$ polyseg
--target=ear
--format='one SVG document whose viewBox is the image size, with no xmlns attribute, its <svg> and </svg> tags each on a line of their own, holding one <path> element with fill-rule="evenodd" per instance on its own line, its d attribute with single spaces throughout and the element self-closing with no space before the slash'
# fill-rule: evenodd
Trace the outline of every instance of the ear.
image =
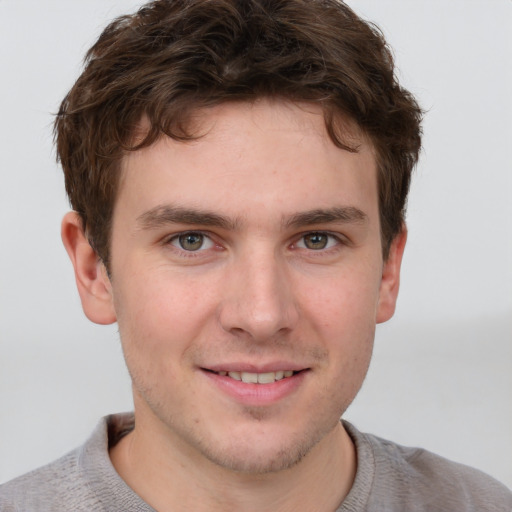
<svg viewBox="0 0 512 512">
<path fill-rule="evenodd" d="M 117 321 L 113 304 L 112 287 L 103 263 L 89 243 L 83 229 L 81 220 L 76 212 L 69 212 L 64 216 L 61 227 L 61 235 L 63 243 L 74 267 L 75 277 L 84 312 L 88 319 L 99 324 L 110 324 Z"/>
<path fill-rule="evenodd" d="M 393 240 L 391 244 L 388 257 L 383 266 L 382 277 L 380 287 L 376 322 L 381 323 L 390 319 L 394 313 L 399 290 L 400 278 L 400 269 L 407 238 L 407 230 L 404 223 L 401 231 Z"/>
</svg>

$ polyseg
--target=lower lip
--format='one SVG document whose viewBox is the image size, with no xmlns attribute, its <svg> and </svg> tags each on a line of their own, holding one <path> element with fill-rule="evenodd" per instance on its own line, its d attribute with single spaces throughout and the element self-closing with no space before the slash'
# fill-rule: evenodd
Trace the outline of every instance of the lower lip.
<svg viewBox="0 0 512 512">
<path fill-rule="evenodd" d="M 294 393 L 302 383 L 309 370 L 304 370 L 296 373 L 290 377 L 285 378 L 268 384 L 259 384 L 247 383 L 233 379 L 228 376 L 222 376 L 216 373 L 205 370 L 201 370 L 205 376 L 225 393 L 243 404 L 254 406 L 270 405 L 279 401 Z"/>
</svg>

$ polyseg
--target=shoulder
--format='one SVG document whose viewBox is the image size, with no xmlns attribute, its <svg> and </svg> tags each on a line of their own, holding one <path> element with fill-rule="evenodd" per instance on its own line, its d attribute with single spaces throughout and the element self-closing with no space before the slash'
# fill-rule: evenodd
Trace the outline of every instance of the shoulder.
<svg viewBox="0 0 512 512">
<path fill-rule="evenodd" d="M 80 474 L 79 458 L 81 449 L 77 449 L 54 462 L 15 479 L 0 486 L 0 512 L 9 512 L 35 510 L 39 512 L 66 510 L 72 510 L 81 511 L 90 510 L 94 496 L 88 495 L 87 489 L 83 485 L 83 481 Z"/>
<path fill-rule="evenodd" d="M 424 503 L 428 504 L 430 510 L 446 510 L 447 504 L 453 504 L 450 510 L 465 510 L 508 511 L 512 510 L 512 493 L 503 485 L 488 475 L 478 470 L 459 463 L 454 462 L 421 448 L 406 447 L 372 436 L 368 436 L 376 454 L 376 476 L 416 502 L 420 497 Z"/>
<path fill-rule="evenodd" d="M 347 423 L 347 430 L 354 439 L 357 449 L 364 451 L 371 460 L 372 469 L 371 488 L 368 494 L 368 510 L 378 510 L 382 512 L 389 510 L 426 511 L 431 512 L 453 510 L 469 512 L 473 511 L 504 512 L 512 512 L 512 491 L 488 475 L 476 469 L 446 459 L 421 448 L 406 447 L 369 434 L 363 434 Z M 361 462 L 364 468 L 368 463 Z"/>
<path fill-rule="evenodd" d="M 122 510 L 126 512 L 154 512 L 152 508 L 143 502 L 125 483 L 116 472 L 110 460 L 108 449 L 133 428 L 134 422 L 133 414 L 127 413 L 107 416 L 101 420 L 85 444 L 54 462 L 0 486 L 0 512 L 82 512 L 116 510 Z"/>
<path fill-rule="evenodd" d="M 108 417 L 101 420 L 85 444 L 51 463 L 12 480 L 0 486 L 0 512 L 29 511 L 46 512 L 103 510 L 96 491 L 96 486 L 94 482 L 96 475 L 104 473 L 104 467 L 109 464 L 107 448 L 108 442 Z"/>
</svg>

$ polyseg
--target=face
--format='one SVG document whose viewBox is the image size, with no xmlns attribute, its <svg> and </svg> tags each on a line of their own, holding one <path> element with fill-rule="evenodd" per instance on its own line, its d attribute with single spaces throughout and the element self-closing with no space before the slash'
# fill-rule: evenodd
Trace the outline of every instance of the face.
<svg viewBox="0 0 512 512">
<path fill-rule="evenodd" d="M 163 435 L 177 449 L 237 471 L 264 472 L 286 468 L 297 462 L 339 425 L 339 419 L 360 388 L 370 360 L 376 323 L 391 316 L 396 294 L 389 283 L 397 280 L 395 249 L 388 263 L 383 263 L 380 238 L 375 157 L 363 139 L 358 154 L 335 148 L 325 131 L 322 112 L 314 106 L 262 101 L 255 103 L 226 104 L 201 112 L 198 129 L 203 136 L 194 142 L 177 142 L 165 137 L 148 148 L 128 154 L 123 161 L 120 188 L 113 219 L 110 291 L 127 364 L 133 381 L 136 421 Z"/>
</svg>

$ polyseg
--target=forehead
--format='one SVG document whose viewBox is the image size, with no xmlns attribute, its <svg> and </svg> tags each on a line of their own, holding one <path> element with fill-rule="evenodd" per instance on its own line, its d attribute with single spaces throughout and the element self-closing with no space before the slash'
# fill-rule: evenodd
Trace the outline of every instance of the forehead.
<svg viewBox="0 0 512 512">
<path fill-rule="evenodd" d="M 222 211 L 228 215 L 243 215 L 245 209 L 261 208 L 261 213 L 292 214 L 303 210 L 366 202 L 374 202 L 373 208 L 377 206 L 375 157 L 371 146 L 351 122 L 341 119 L 338 126 L 348 144 L 358 148 L 354 153 L 341 149 L 334 144 L 326 131 L 323 110 L 317 105 L 279 101 L 260 100 L 256 102 L 228 103 L 194 112 L 189 122 L 196 140 L 183 142 L 163 136 L 152 146 L 127 154 L 122 161 L 118 200 L 121 205 L 126 200 L 135 208 L 141 210 L 161 205 L 180 203 Z"/>
</svg>

